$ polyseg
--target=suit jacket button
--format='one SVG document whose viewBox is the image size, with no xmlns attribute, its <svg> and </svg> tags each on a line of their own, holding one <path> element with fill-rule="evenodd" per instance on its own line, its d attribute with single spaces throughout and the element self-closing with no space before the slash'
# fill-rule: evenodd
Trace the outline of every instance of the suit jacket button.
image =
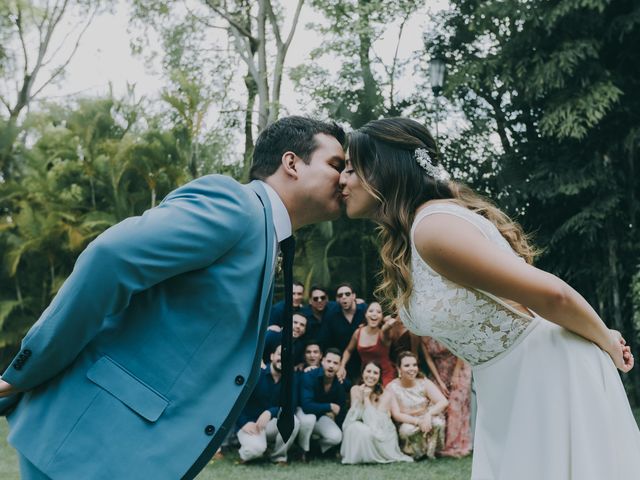
<svg viewBox="0 0 640 480">
<path fill-rule="evenodd" d="M 32 352 L 30 351 L 32 350 L 27 349 L 23 350 L 22 355 L 23 353 L 25 357 L 27 357 L 31 356 Z"/>
<path fill-rule="evenodd" d="M 243 385 L 245 381 L 244 377 L 241 375 L 239 375 L 235 377 L 235 383 L 238 385 Z"/>
<path fill-rule="evenodd" d="M 213 435 L 215 431 L 215 427 L 212 425 L 207 425 L 205 428 L 205 434 L 209 436 L 211 436 Z"/>
<path fill-rule="evenodd" d="M 14 369 L 19 370 L 23 369 L 22 368 L 22 364 L 16 363 L 14 365 Z"/>
</svg>

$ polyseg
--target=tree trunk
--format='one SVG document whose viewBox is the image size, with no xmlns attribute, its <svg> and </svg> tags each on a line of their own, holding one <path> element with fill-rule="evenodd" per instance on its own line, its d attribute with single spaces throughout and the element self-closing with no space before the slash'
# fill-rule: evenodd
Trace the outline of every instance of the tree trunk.
<svg viewBox="0 0 640 480">
<path fill-rule="evenodd" d="M 14 145 L 19 133 L 17 126 L 17 116 L 12 111 L 10 116 L 0 135 L 0 173 L 4 181 L 8 180 L 11 176 L 12 167 L 11 163 Z"/>
<path fill-rule="evenodd" d="M 198 160 L 198 145 L 197 140 L 194 147 L 193 142 L 193 136 L 191 142 L 189 153 L 189 170 L 192 177 L 194 179 L 199 177 L 199 171 L 197 162 Z"/>
<path fill-rule="evenodd" d="M 635 234 L 637 230 L 637 223 L 636 225 L 638 207 L 636 199 L 635 157 L 636 150 L 635 146 L 635 142 L 631 142 L 632 144 L 628 150 L 628 168 L 629 172 L 627 176 L 628 186 L 627 186 L 629 210 L 629 223 L 631 231 L 630 234 L 630 238 L 637 238 Z"/>
<path fill-rule="evenodd" d="M 96 203 L 95 188 L 94 181 L 92 173 L 89 176 L 90 189 L 91 193 L 91 202 L 93 210 L 96 210 Z"/>
<path fill-rule="evenodd" d="M 279 47 L 276 57 L 276 61 L 274 67 L 272 90 L 269 111 L 268 123 L 271 123 L 277 120 L 279 116 L 280 104 L 280 97 L 282 76 L 284 65 L 284 59 L 287 52 L 281 47 Z"/>
<path fill-rule="evenodd" d="M 371 68 L 370 52 L 372 43 L 368 27 L 370 23 L 368 9 L 370 2 L 369 0 L 358 0 L 358 9 L 360 16 L 359 21 L 361 25 L 359 31 L 359 60 L 361 73 L 363 84 L 363 88 L 357 111 L 353 123 L 353 128 L 358 128 L 369 121 L 377 118 L 377 112 L 381 103 L 379 96 L 378 87 Z"/>
<path fill-rule="evenodd" d="M 258 77 L 256 80 L 258 92 L 259 109 L 258 110 L 258 130 L 262 131 L 267 125 L 269 117 L 270 104 L 268 80 L 268 70 L 266 46 L 266 31 L 267 9 L 265 3 L 266 0 L 259 0 L 259 6 L 257 19 L 258 41 L 257 56 L 258 54 Z"/>
<path fill-rule="evenodd" d="M 482 98 L 492 107 L 494 114 L 493 118 L 496 122 L 497 131 L 504 151 L 507 155 L 511 155 L 513 150 L 507 132 L 507 119 L 501 107 L 501 94 L 499 93 L 497 100 L 492 97 L 490 91 L 486 94 L 481 93 Z"/>
<path fill-rule="evenodd" d="M 18 273 L 17 271 L 14 280 L 15 284 L 16 296 L 17 300 L 22 303 L 21 304 L 20 306 L 21 310 L 24 310 L 23 299 L 21 288 L 20 286 Z"/>
<path fill-rule="evenodd" d="M 54 267 L 53 260 L 50 259 L 50 275 L 51 289 L 52 291 L 54 286 L 55 280 L 55 269 Z"/>
<path fill-rule="evenodd" d="M 253 132 L 253 112 L 255 104 L 255 100 L 257 93 L 257 85 L 254 79 L 250 73 L 247 73 L 244 78 L 245 84 L 247 91 L 247 101 L 245 109 L 245 126 L 244 124 L 245 139 L 243 167 L 243 172 L 242 176 L 244 181 L 248 180 L 252 159 L 254 147 Z"/>
<path fill-rule="evenodd" d="M 608 252 L 609 268 L 611 288 L 611 296 L 613 319 L 613 328 L 622 332 L 623 326 L 621 304 L 620 299 L 619 276 L 616 240 L 612 233 L 612 229 L 608 228 Z"/>
</svg>

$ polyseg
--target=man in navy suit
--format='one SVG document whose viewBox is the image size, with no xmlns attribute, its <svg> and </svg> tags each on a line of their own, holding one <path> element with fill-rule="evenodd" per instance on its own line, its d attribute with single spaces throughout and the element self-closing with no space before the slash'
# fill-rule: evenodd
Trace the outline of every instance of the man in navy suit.
<svg viewBox="0 0 640 480">
<path fill-rule="evenodd" d="M 6 414 L 10 425 L 9 442 L 17 449 L 24 478 L 81 479 L 163 479 L 194 478 L 210 459 L 235 423 L 257 380 L 270 308 L 277 244 L 303 225 L 336 218 L 340 211 L 339 176 L 344 164 L 344 133 L 338 126 L 300 117 L 286 117 L 265 128 L 256 142 L 250 184 L 243 185 L 226 176 L 210 175 L 195 180 L 169 194 L 158 207 L 114 225 L 92 242 L 78 258 L 73 271 L 49 306 L 23 339 L 20 351 L 0 380 L 0 414 Z"/>
<path fill-rule="evenodd" d="M 272 306 L 269 321 L 269 331 L 279 332 L 282 331 L 284 310 L 284 300 L 281 300 Z M 301 312 L 304 295 L 304 285 L 298 281 L 294 281 L 293 284 L 292 294 L 293 312 Z"/>
<path fill-rule="evenodd" d="M 281 381 L 282 366 L 281 361 L 281 348 L 279 344 L 270 355 L 270 362 L 262 369 L 259 379 L 255 388 L 237 421 L 237 436 L 240 444 L 239 455 L 242 461 L 248 461 L 263 457 L 270 443 L 273 447 L 269 455 L 272 461 L 282 464 L 287 462 L 287 454 L 299 434 L 300 421 L 294 417 L 294 429 L 286 444 L 277 429 L 277 418 L 280 409 Z M 294 386 L 294 407 L 297 406 L 297 386 Z"/>
<path fill-rule="evenodd" d="M 339 444 L 342 439 L 342 432 L 340 427 L 346 415 L 346 390 L 336 377 L 341 359 L 341 352 L 333 348 L 329 348 L 322 359 L 321 368 L 311 370 L 303 374 L 300 395 L 300 401 L 302 412 L 307 415 L 312 414 L 317 418 L 311 433 L 319 438 L 319 442 L 322 453 Z M 302 417 L 298 416 L 299 421 Z"/>
<path fill-rule="evenodd" d="M 332 311 L 339 310 L 339 306 L 336 301 L 328 301 L 328 289 L 318 285 L 313 285 L 310 290 L 309 301 L 309 305 L 305 309 L 305 314 L 308 319 L 307 332 L 310 338 L 317 338 L 321 333 L 323 323 Z"/>
</svg>

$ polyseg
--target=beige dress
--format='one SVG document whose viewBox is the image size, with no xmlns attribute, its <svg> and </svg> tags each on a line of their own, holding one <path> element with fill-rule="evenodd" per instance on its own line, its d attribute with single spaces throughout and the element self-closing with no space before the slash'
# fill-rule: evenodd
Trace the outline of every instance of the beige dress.
<svg viewBox="0 0 640 480">
<path fill-rule="evenodd" d="M 340 452 L 343 464 L 374 463 L 409 462 L 414 461 L 411 457 L 403 454 L 400 450 L 396 430 L 388 411 L 382 411 L 372 405 L 364 406 L 360 404 L 351 407 L 343 423 L 343 438 Z"/>
<path fill-rule="evenodd" d="M 425 457 L 432 458 L 444 448 L 445 428 L 446 423 L 443 415 L 432 416 L 432 429 L 425 435 L 418 426 L 406 423 L 401 423 L 398 428 L 401 448 L 404 453 L 418 459 Z M 393 392 L 403 413 L 415 416 L 424 414 L 430 405 L 430 400 L 424 395 L 426 379 L 416 379 L 414 387 L 404 388 L 398 378 L 389 384 L 387 388 Z"/>
</svg>

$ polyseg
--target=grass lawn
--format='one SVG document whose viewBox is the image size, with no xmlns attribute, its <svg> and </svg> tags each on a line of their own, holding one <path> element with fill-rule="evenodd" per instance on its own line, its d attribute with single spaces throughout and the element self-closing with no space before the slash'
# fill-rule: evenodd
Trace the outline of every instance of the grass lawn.
<svg viewBox="0 0 640 480">
<path fill-rule="evenodd" d="M 471 467 L 471 458 L 457 459 L 438 459 L 434 461 L 422 461 L 411 464 L 399 463 L 384 465 L 342 465 L 336 460 L 315 460 L 305 464 L 294 461 L 287 466 L 277 466 L 265 461 L 246 465 L 237 465 L 238 453 L 232 452 L 225 455 L 224 459 L 208 465 L 198 477 L 199 480 L 263 480 L 296 480 L 302 479 L 325 480 L 347 479 L 360 480 L 382 480 L 402 478 L 418 478 L 422 480 L 466 480 L 470 477 Z M 0 479 L 5 480 L 19 480 L 19 472 L 15 450 L 7 442 L 8 426 L 5 418 L 0 418 Z M 636 419 L 640 425 L 640 407 L 634 410 Z"/>
<path fill-rule="evenodd" d="M 459 459 L 440 459 L 433 461 L 421 461 L 414 464 L 397 463 L 386 465 L 362 465 L 352 466 L 341 465 L 338 460 L 315 460 L 305 464 L 294 461 L 287 466 L 276 466 L 267 461 L 245 465 L 237 465 L 238 457 L 235 452 L 230 452 L 224 459 L 208 465 L 198 477 L 199 480 L 246 480 L 273 480 L 298 479 L 329 480 L 344 479 L 383 480 L 399 478 L 419 478 L 423 480 L 466 480 L 470 477 L 471 467 L 471 458 Z M 5 419 L 0 418 L 0 477 L 4 480 L 19 480 L 19 473 L 15 449 L 7 444 L 8 425 Z"/>
</svg>

